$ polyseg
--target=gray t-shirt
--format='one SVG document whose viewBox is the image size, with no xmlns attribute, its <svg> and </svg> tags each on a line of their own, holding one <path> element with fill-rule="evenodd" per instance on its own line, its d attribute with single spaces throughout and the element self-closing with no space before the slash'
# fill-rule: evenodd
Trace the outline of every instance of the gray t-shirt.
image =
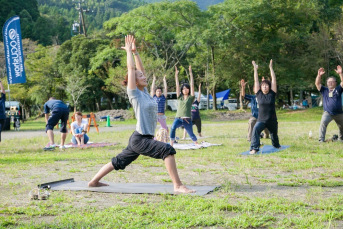
<svg viewBox="0 0 343 229">
<path fill-rule="evenodd" d="M 137 88 L 133 90 L 127 88 L 127 91 L 130 103 L 132 104 L 135 114 L 137 120 L 136 129 L 137 132 L 143 135 L 154 135 L 157 122 L 157 104 L 155 100 L 151 97 L 146 88 L 144 88 L 144 92 L 140 90 Z"/>
</svg>

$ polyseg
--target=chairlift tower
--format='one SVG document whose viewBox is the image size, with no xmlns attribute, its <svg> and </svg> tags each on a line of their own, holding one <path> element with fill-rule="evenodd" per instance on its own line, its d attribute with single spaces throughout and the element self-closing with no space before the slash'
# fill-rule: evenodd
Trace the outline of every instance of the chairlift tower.
<svg viewBox="0 0 343 229">
<path fill-rule="evenodd" d="M 75 21 L 74 22 L 72 25 L 72 32 L 78 32 L 78 34 L 84 34 L 86 38 L 87 36 L 85 21 L 85 18 L 83 13 L 85 12 L 89 12 L 91 10 L 87 9 L 84 9 L 81 4 L 85 2 L 85 0 L 73 0 L 73 4 L 75 2 L 76 6 L 77 5 L 76 9 L 78 10 L 79 14 L 79 22 Z"/>
</svg>

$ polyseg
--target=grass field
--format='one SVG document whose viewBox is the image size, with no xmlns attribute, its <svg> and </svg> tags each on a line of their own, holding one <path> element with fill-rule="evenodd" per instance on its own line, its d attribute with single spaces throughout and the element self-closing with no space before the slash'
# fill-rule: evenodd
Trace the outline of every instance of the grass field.
<svg viewBox="0 0 343 229">
<path fill-rule="evenodd" d="M 227 121 L 214 121 L 210 110 L 201 112 L 204 118 L 203 134 L 209 138 L 203 139 L 212 143 L 223 143 L 221 146 L 189 151 L 185 150 L 177 152 L 176 157 L 180 177 L 186 185 L 217 185 L 221 187 L 204 197 L 183 195 L 140 195 L 84 192 L 52 191 L 49 200 L 30 200 L 28 193 L 40 183 L 70 178 L 77 180 L 89 180 L 99 169 L 126 146 L 131 130 L 89 134 L 92 142 L 106 141 L 120 143 L 115 146 L 102 148 L 57 150 L 50 152 L 43 151 L 42 146 L 46 144 L 46 137 L 23 138 L 19 142 L 15 139 L 1 142 L 0 155 L 0 227 L 5 228 L 343 228 L 343 144 L 339 142 L 332 142 L 321 144 L 317 141 L 322 110 L 320 108 L 294 112 L 278 111 L 280 144 L 292 146 L 288 149 L 274 154 L 255 156 L 240 156 L 239 153 L 249 149 L 249 144 L 246 140 L 247 120 Z M 123 171 L 114 171 L 103 180 L 118 183 L 171 183 L 162 161 L 141 156 Z M 23 129 L 38 129 L 45 125 L 43 120 L 29 121 L 22 125 Z M 333 121 L 328 127 L 327 138 L 339 132 L 336 125 Z M 133 120 L 119 123 L 121 125 L 134 124 Z M 313 139 L 307 139 L 310 129 L 313 133 Z M 263 144 L 271 144 L 269 139 L 262 139 Z M 181 131 L 177 131 L 177 136 L 181 136 Z"/>
</svg>

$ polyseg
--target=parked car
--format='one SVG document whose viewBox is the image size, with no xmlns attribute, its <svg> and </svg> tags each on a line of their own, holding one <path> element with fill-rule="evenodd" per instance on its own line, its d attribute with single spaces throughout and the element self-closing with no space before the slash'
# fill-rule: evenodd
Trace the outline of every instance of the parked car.
<svg viewBox="0 0 343 229">
<path fill-rule="evenodd" d="M 236 110 L 237 108 L 237 99 L 228 99 L 228 109 L 231 110 Z"/>
<path fill-rule="evenodd" d="M 167 95 L 167 109 L 171 111 L 176 111 L 177 109 L 177 96 L 176 92 L 168 92 Z M 207 100 L 205 95 L 201 94 L 199 106 L 199 109 L 207 109 Z M 198 92 L 195 92 L 195 98 L 197 98 L 198 94 Z"/>
</svg>

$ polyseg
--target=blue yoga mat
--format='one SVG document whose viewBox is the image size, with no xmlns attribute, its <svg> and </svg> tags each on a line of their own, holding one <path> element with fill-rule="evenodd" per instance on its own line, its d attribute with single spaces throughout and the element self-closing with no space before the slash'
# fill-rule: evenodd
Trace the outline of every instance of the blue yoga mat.
<svg viewBox="0 0 343 229">
<path fill-rule="evenodd" d="M 270 145 L 266 145 L 262 147 L 261 147 L 259 151 L 255 154 L 253 154 L 253 155 L 264 154 L 268 154 L 277 152 L 281 151 L 290 147 L 291 146 L 286 145 L 280 146 L 282 147 L 278 149 Z M 246 151 L 240 154 L 243 155 L 250 155 L 252 154 L 249 154 L 250 150 L 248 151 Z"/>
</svg>

